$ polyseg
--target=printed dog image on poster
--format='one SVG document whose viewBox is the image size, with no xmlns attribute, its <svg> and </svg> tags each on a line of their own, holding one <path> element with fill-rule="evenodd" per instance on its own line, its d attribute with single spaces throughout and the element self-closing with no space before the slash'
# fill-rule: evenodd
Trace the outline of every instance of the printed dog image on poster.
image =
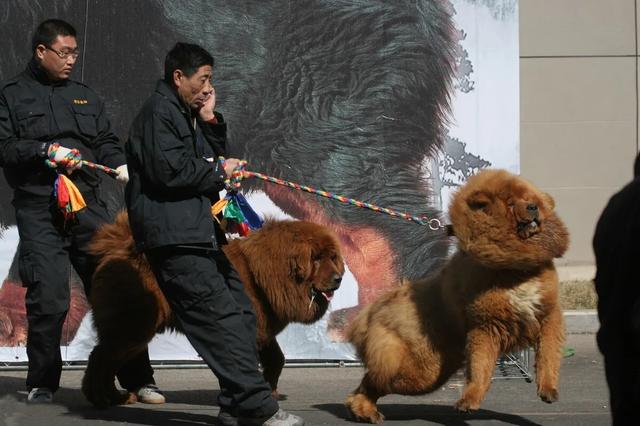
<svg viewBox="0 0 640 426">
<path fill-rule="evenodd" d="M 410 1 L 250 0 L 147 0 L 122 4 L 73 0 L 61 2 L 9 0 L 8 13 L 0 18 L 4 57 L 0 67 L 0 78 L 4 80 L 23 70 L 30 57 L 30 32 L 43 19 L 61 15 L 77 27 L 82 54 L 71 78 L 87 83 L 104 98 L 115 132 L 125 141 L 131 120 L 162 74 L 164 55 L 177 40 L 201 44 L 215 56 L 213 81 L 217 95 L 217 107 L 229 125 L 229 155 L 249 161 L 246 169 L 421 218 L 448 222 L 442 213 L 452 191 L 478 170 L 490 166 L 519 172 L 518 25 L 516 0 L 414 0 Z M 287 359 L 355 359 L 354 351 L 344 340 L 344 328 L 362 307 L 403 280 L 416 280 L 439 268 L 451 246 L 444 230 L 257 179 L 245 179 L 241 185 L 254 209 L 261 214 L 305 220 L 328 226 L 338 237 L 348 272 L 325 317 L 312 326 L 292 324 L 278 337 Z M 3 226 L 1 272 L 5 278 L 0 293 L 0 361 L 25 361 L 24 295 L 13 259 L 18 241 L 9 188 L 3 181 L 0 191 L 0 212 Z M 87 359 L 94 337 L 79 279 L 71 276 L 73 298 L 63 342 L 66 360 Z M 159 335 L 151 346 L 152 359 L 198 359 L 181 335 Z M 123 204 L 120 190 L 105 176 L 105 190 L 111 192 L 114 213 Z"/>
</svg>

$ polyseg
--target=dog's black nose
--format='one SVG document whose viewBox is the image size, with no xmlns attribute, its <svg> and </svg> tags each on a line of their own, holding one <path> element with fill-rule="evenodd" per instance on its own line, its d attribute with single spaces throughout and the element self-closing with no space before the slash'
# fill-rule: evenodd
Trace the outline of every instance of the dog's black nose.
<svg viewBox="0 0 640 426">
<path fill-rule="evenodd" d="M 537 205 L 532 203 L 529 203 L 526 208 L 527 208 L 528 211 L 531 212 L 537 211 L 538 209 Z"/>
<path fill-rule="evenodd" d="M 335 275 L 334 279 L 334 283 L 337 285 L 339 285 L 340 284 L 342 280 L 342 276 L 340 275 Z"/>
</svg>

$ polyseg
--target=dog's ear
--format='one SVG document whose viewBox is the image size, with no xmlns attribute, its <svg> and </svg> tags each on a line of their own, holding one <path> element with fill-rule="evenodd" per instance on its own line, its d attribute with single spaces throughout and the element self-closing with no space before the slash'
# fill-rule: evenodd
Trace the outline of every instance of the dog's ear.
<svg viewBox="0 0 640 426">
<path fill-rule="evenodd" d="M 543 192 L 542 194 L 542 198 L 544 202 L 547 206 L 549 210 L 554 210 L 555 208 L 555 201 L 551 195 L 546 192 Z"/>
<path fill-rule="evenodd" d="M 485 192 L 479 191 L 474 191 L 468 196 L 466 200 L 467 204 L 471 210 L 483 210 L 487 208 L 491 202 L 491 198 Z"/>
<path fill-rule="evenodd" d="M 292 244 L 291 250 L 292 254 L 289 259 L 290 271 L 290 277 L 297 282 L 301 282 L 309 278 L 312 272 L 313 268 L 312 250 L 310 244 L 306 242 L 302 242 L 297 244 Z"/>
</svg>

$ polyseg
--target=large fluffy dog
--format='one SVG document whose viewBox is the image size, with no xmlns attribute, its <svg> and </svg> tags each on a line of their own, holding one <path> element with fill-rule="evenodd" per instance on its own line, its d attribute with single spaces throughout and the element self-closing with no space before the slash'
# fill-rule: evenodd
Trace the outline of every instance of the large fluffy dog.
<svg viewBox="0 0 640 426">
<path fill-rule="evenodd" d="M 246 238 L 233 240 L 224 247 L 224 251 L 240 275 L 245 289 L 255 308 L 257 319 L 257 343 L 264 376 L 276 395 L 278 379 L 284 363 L 284 357 L 275 337 L 291 322 L 311 323 L 320 319 L 327 310 L 330 298 L 339 286 L 344 270 L 343 260 L 337 240 L 327 228 L 308 222 L 286 221 L 272 221 Z M 94 239 L 93 251 L 99 258 L 99 265 L 94 277 L 91 299 L 94 321 L 99 342 L 91 353 L 82 386 L 83 393 L 94 405 L 102 407 L 125 402 L 127 395 L 119 394 L 114 385 L 114 374 L 123 362 L 143 350 L 156 333 L 164 329 L 177 327 L 170 308 L 157 283 L 144 256 L 135 251 L 126 213 L 119 213 L 115 223 L 103 226 Z"/>
<path fill-rule="evenodd" d="M 455 405 L 460 411 L 477 410 L 490 385 L 492 373 L 499 354 L 534 346 L 536 351 L 537 394 L 547 403 L 558 399 L 557 385 L 564 335 L 562 317 L 558 302 L 557 275 L 552 260 L 565 252 L 568 244 L 568 231 L 555 213 L 553 199 L 521 178 L 503 171 L 480 172 L 456 193 L 451 203 L 450 216 L 458 242 L 458 250 L 438 274 L 390 291 L 360 313 L 349 329 L 349 337 L 366 366 L 366 373 L 359 387 L 347 398 L 346 405 L 357 419 L 377 423 L 385 419 L 376 407 L 376 399 L 387 394 L 423 394 L 437 389 L 466 361 L 466 386 L 460 399 Z"/>
</svg>

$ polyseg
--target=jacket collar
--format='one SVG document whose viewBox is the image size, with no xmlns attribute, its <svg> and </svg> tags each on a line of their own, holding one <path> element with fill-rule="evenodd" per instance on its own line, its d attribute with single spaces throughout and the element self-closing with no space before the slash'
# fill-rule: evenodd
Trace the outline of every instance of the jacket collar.
<svg viewBox="0 0 640 426">
<path fill-rule="evenodd" d="M 42 68 L 35 58 L 32 58 L 29 62 L 25 70 L 26 75 L 30 78 L 44 85 L 59 86 L 66 85 L 69 80 L 67 79 L 56 81 L 51 80 L 48 75 L 46 71 Z"/>
<path fill-rule="evenodd" d="M 156 91 L 161 95 L 177 106 L 183 115 L 190 119 L 192 118 L 192 114 L 191 109 L 182 102 L 179 97 L 175 89 L 163 80 L 158 80 L 156 87 Z"/>
</svg>

